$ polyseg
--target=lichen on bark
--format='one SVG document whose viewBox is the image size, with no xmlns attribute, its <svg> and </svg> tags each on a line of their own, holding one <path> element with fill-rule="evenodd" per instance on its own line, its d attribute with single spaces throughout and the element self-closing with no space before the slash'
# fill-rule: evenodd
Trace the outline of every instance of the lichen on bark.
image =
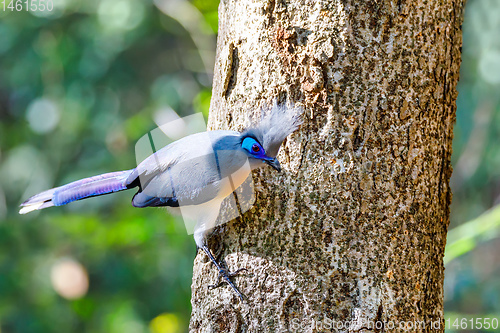
<svg viewBox="0 0 500 333">
<path fill-rule="evenodd" d="M 209 124 L 211 129 L 242 129 L 249 114 L 258 114 L 260 106 L 286 101 L 304 104 L 304 124 L 283 143 L 278 157 L 284 170 L 281 174 L 265 169 L 254 172 L 257 201 L 251 210 L 217 230 L 216 240 L 224 244 L 223 257 L 231 270 L 245 266 L 249 272 L 234 279 L 248 299 L 241 303 L 229 287 L 207 290 L 206 285 L 215 282 L 217 272 L 200 251 L 195 261 L 190 332 L 359 332 L 375 332 L 404 330 L 399 326 L 412 322 L 414 332 L 443 331 L 443 258 L 451 197 L 449 185 L 452 132 L 455 115 L 456 86 L 459 73 L 463 0 L 374 1 L 222 0 L 219 9 L 219 37 Z"/>
</svg>

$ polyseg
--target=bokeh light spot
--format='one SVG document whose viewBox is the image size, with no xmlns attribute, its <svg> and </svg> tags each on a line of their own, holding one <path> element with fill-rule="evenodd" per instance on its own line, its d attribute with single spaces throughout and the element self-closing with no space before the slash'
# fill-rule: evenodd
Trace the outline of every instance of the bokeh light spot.
<svg viewBox="0 0 500 333">
<path fill-rule="evenodd" d="M 127 1 L 105 0 L 100 3 L 98 10 L 99 20 L 102 26 L 107 28 L 121 30 L 131 30 L 135 28 L 140 24 L 144 17 L 144 9 L 142 4 L 137 1 Z"/>
<path fill-rule="evenodd" d="M 178 317 L 174 314 L 170 313 L 163 313 L 153 319 L 150 323 L 149 327 L 152 333 L 176 333 L 180 332 L 180 325 Z"/>
<path fill-rule="evenodd" d="M 85 268 L 78 262 L 72 259 L 66 258 L 67 259 L 62 259 L 54 264 L 51 269 L 51 282 L 54 289 L 58 294 L 64 298 L 72 300 L 80 298 L 87 293 L 89 285 L 88 276 Z"/>
<path fill-rule="evenodd" d="M 496 50 L 489 50 L 484 53 L 480 59 L 479 65 L 479 69 L 482 77 L 485 81 L 492 84 L 496 84 L 500 83 L 500 51 Z"/>
<path fill-rule="evenodd" d="M 29 105 L 26 117 L 32 130 L 37 133 L 41 134 L 49 132 L 53 130 L 57 125 L 59 121 L 60 117 L 60 112 L 55 102 L 51 100 L 45 98 L 41 98 L 35 100 Z"/>
</svg>

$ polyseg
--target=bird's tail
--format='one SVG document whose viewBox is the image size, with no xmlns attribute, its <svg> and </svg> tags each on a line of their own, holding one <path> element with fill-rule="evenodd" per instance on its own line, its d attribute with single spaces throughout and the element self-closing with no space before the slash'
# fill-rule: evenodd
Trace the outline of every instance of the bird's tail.
<svg viewBox="0 0 500 333">
<path fill-rule="evenodd" d="M 128 181 L 129 177 L 135 169 L 109 173 L 83 179 L 58 187 L 45 191 L 33 196 L 21 204 L 20 214 L 25 214 L 32 211 L 54 206 L 60 206 L 75 201 L 90 197 L 121 191 L 130 188 Z"/>
</svg>

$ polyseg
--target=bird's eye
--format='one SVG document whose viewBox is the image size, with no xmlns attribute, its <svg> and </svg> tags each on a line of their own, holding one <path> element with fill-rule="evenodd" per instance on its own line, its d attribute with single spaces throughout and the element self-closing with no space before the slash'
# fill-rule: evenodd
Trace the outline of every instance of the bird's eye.
<svg viewBox="0 0 500 333">
<path fill-rule="evenodd" d="M 250 137 L 245 137 L 241 144 L 242 148 L 246 150 L 249 153 L 255 156 L 260 156 L 261 154 L 265 154 L 265 150 L 264 149 L 255 139 Z"/>
</svg>

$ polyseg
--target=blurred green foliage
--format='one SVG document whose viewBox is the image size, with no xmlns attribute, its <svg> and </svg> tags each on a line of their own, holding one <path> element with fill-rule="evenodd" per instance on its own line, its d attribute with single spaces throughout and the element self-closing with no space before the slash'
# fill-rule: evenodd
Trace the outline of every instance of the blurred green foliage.
<svg viewBox="0 0 500 333">
<path fill-rule="evenodd" d="M 182 116 L 197 112 L 207 114 L 210 101 L 218 0 L 168 0 L 149 2 L 134 0 L 56 0 L 52 13 L 0 11 L 0 332 L 138 332 L 169 333 L 186 331 L 190 310 L 190 286 L 195 247 L 182 222 L 161 209 L 134 209 L 129 203 L 132 193 L 120 193 L 24 216 L 18 215 L 18 204 L 34 193 L 81 178 L 115 170 L 129 169 L 135 166 L 134 146 L 138 139 L 157 126 L 154 121 L 163 109 L 173 109 Z M 480 215 L 500 203 L 500 100 L 498 93 L 500 78 L 500 0 L 468 0 L 463 28 L 464 42 L 454 146 L 452 187 L 454 194 L 449 239 L 445 285 L 445 308 L 450 318 L 483 314 L 500 317 L 500 250 L 498 208 Z M 89 290 L 84 296 L 73 300 L 62 297 L 55 290 L 52 274 L 59 262 L 68 258 L 83 265 L 89 277 Z"/>
<path fill-rule="evenodd" d="M 180 219 L 171 216 L 163 209 L 135 209 L 129 204 L 133 193 L 127 192 L 22 216 L 18 215 L 18 206 L 23 200 L 39 191 L 71 181 L 109 171 L 129 169 L 135 167 L 134 145 L 139 138 L 157 126 L 154 121 L 161 109 L 173 109 L 181 116 L 199 112 L 208 113 L 211 91 L 211 68 L 206 66 L 215 51 L 218 1 L 169 1 L 107 0 L 101 1 L 57 0 L 53 12 L 0 11 L 0 332 L 137 332 L 170 333 L 187 331 L 190 312 L 190 289 L 195 246 Z M 56 265 L 65 258 L 78 262 L 86 269 L 90 281 L 88 292 L 79 299 L 64 299 L 54 290 L 51 275 Z M 190 25 L 189 17 L 196 14 L 201 26 Z"/>
</svg>

